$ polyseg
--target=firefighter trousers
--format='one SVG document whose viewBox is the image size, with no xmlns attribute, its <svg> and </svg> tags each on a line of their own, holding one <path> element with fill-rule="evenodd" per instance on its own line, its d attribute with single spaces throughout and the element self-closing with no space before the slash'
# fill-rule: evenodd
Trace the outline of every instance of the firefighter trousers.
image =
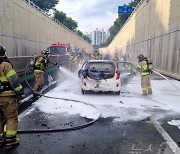
<svg viewBox="0 0 180 154">
<path fill-rule="evenodd" d="M 35 81 L 34 90 L 36 91 L 40 91 L 40 88 L 44 81 L 44 72 L 34 72 Z"/>
<path fill-rule="evenodd" d="M 3 96 L 5 97 L 0 97 L 0 133 L 1 137 L 4 131 L 5 122 L 5 120 L 7 125 L 6 130 L 6 136 L 16 136 L 18 124 L 18 113 L 17 109 L 18 107 L 17 100 L 15 96 Z"/>
<path fill-rule="evenodd" d="M 150 74 L 146 75 L 142 75 L 141 78 L 141 84 L 143 95 L 152 94 L 152 89 L 150 80 L 151 76 Z"/>
</svg>

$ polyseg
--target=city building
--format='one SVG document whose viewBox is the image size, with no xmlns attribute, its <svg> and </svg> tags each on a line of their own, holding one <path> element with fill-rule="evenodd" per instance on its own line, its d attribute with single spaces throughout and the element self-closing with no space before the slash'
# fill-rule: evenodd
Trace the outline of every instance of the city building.
<svg viewBox="0 0 180 154">
<path fill-rule="evenodd" d="M 107 38 L 107 33 L 103 30 L 105 29 L 100 30 L 99 31 L 97 27 L 96 30 L 95 30 L 89 34 L 86 35 L 89 36 L 91 38 L 92 42 L 91 44 L 94 45 L 99 45 L 105 42 L 106 42 Z"/>
</svg>

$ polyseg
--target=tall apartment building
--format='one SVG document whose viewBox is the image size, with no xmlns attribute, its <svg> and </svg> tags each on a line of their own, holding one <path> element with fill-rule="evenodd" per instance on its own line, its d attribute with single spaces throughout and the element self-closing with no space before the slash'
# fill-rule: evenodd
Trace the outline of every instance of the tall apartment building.
<svg viewBox="0 0 180 154">
<path fill-rule="evenodd" d="M 99 31 L 97 27 L 96 30 L 95 30 L 92 32 L 91 37 L 92 43 L 90 44 L 95 45 L 99 45 L 105 42 L 106 42 L 107 38 L 107 35 L 105 31 L 104 33 L 104 29 L 100 30 Z"/>
</svg>

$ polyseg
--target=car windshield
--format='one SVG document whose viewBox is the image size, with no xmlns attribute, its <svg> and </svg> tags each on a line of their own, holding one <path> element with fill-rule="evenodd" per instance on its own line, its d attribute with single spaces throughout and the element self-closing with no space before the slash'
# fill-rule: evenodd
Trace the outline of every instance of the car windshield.
<svg viewBox="0 0 180 154">
<path fill-rule="evenodd" d="M 62 46 L 51 46 L 50 49 L 51 53 L 62 54 L 64 54 L 66 50 L 66 47 Z"/>
<path fill-rule="evenodd" d="M 93 62 L 95 63 L 90 63 L 89 66 L 89 70 L 92 72 L 98 72 L 103 71 L 105 73 L 111 73 L 115 72 L 115 68 L 113 64 L 111 63 L 104 63 L 100 62 L 102 63 L 97 62 Z"/>
</svg>

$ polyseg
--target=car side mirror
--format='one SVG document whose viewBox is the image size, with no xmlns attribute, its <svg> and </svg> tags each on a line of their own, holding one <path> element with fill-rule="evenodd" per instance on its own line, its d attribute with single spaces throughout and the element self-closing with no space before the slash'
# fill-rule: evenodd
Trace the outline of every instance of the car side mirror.
<svg viewBox="0 0 180 154">
<path fill-rule="evenodd" d="M 78 76 L 80 79 L 80 75 L 82 70 L 80 69 L 78 72 Z"/>
</svg>

